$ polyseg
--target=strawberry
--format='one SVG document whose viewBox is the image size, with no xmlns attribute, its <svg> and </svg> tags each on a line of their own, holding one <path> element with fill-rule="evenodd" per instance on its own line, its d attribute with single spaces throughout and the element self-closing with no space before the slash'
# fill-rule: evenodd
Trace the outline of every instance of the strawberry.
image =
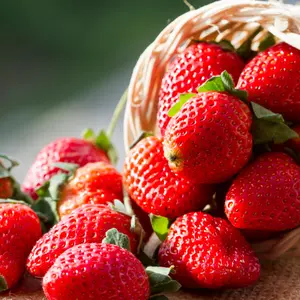
<svg viewBox="0 0 300 300">
<path fill-rule="evenodd" d="M 262 154 L 240 173 L 233 182 L 226 196 L 225 207 L 225 211 L 229 221 L 237 228 L 245 229 L 269 231 L 282 231 L 294 228 L 300 225 L 300 204 L 299 200 L 300 188 L 300 168 L 291 157 L 284 153 L 276 152 Z"/>
<path fill-rule="evenodd" d="M 69 249 L 59 256 L 53 265 L 46 274 L 43 280 L 43 289 L 48 300 L 71 300 L 75 299 L 79 300 L 92 299 L 102 300 L 111 299 L 138 300 L 147 300 L 150 295 L 150 287 L 147 275 L 140 261 L 130 252 L 115 245 L 95 243 L 76 245 Z"/>
<path fill-rule="evenodd" d="M 9 289 L 16 284 L 21 277 L 24 271 L 27 257 L 35 243 L 42 235 L 40 223 L 38 218 L 34 211 L 26 205 L 4 203 L 6 204 L 0 204 L 0 218 L 1 222 L 0 231 L 1 240 L 0 247 L 0 291 L 7 289 Z"/>
<path fill-rule="evenodd" d="M 77 138 L 60 138 L 44 147 L 38 154 L 34 162 L 31 166 L 26 176 L 22 186 L 23 191 L 29 194 L 32 198 L 37 199 L 37 195 L 35 191 L 39 188 L 54 175 L 62 171 L 62 170 L 54 166 L 53 163 L 60 162 L 72 163 L 83 166 L 90 162 L 95 162 L 102 161 L 108 163 L 110 162 L 105 152 L 90 141 Z"/>
<path fill-rule="evenodd" d="M 214 190 L 213 186 L 203 185 L 195 185 L 172 172 L 169 167 L 168 163 L 163 154 L 162 138 L 151 136 L 140 141 L 127 155 L 124 166 L 123 178 L 123 182 L 127 191 L 130 196 L 145 212 L 163 216 L 170 218 L 175 218 L 187 212 L 201 209 L 211 200 Z"/>
<path fill-rule="evenodd" d="M 158 126 L 163 136 L 170 119 L 168 115 L 169 110 L 179 99 L 179 94 L 190 92 L 196 92 L 198 87 L 213 76 L 219 75 L 226 69 L 232 76 L 235 83 L 237 83 L 240 74 L 244 68 L 244 64 L 240 57 L 236 53 L 222 49 L 219 45 L 211 43 L 202 42 L 191 45 L 183 52 L 176 57 L 170 64 L 162 80 L 159 97 L 158 120 Z"/>
<path fill-rule="evenodd" d="M 130 243 L 132 252 L 137 252 L 138 234 L 131 231 L 131 217 L 113 210 L 106 205 L 98 205 L 86 204 L 76 209 L 69 215 L 65 217 L 58 223 L 38 241 L 30 253 L 27 263 L 27 268 L 30 274 L 36 277 L 43 277 L 54 262 L 56 258 L 66 250 L 76 245 L 85 243 L 102 242 L 106 232 L 108 229 L 115 228 L 122 233 L 126 234 L 130 239 Z"/>
<path fill-rule="evenodd" d="M 300 64 L 300 50 L 297 49 L 285 43 L 280 43 L 260 53 L 247 64 L 240 76 L 237 86 L 238 88 L 246 90 L 248 93 L 248 100 L 255 102 L 267 108 L 276 113 L 282 114 L 285 119 L 292 121 L 300 121 L 300 73 L 297 66 Z"/>
<path fill-rule="evenodd" d="M 252 119 L 250 110 L 247 105 L 240 101 L 237 97 L 226 92 L 220 92 L 208 91 L 194 95 L 182 106 L 180 111 L 172 118 L 167 127 L 164 139 L 164 150 L 165 156 L 168 160 L 170 168 L 175 172 L 183 177 L 199 183 L 206 184 L 220 183 L 229 179 L 245 166 L 251 155 L 252 151 L 252 137 L 250 130 Z"/>
<path fill-rule="evenodd" d="M 165 266 L 174 266 L 174 272 L 172 277 L 179 281 L 183 287 L 196 288 L 235 288 L 248 286 L 256 282 L 259 277 L 260 271 L 260 265 L 258 260 L 250 246 L 239 231 L 228 222 L 220 218 L 216 218 L 201 212 L 193 212 L 185 215 L 177 219 L 171 226 L 168 234 L 159 251 L 158 256 L 160 265 Z"/>
<path fill-rule="evenodd" d="M 122 175 L 111 165 L 104 162 L 97 162 L 93 163 L 89 163 L 82 167 L 77 169 L 72 177 L 62 186 L 57 205 L 57 210 L 60 218 L 71 213 L 76 208 L 85 204 L 106 204 L 112 202 L 116 199 L 123 200 L 122 181 Z"/>
</svg>

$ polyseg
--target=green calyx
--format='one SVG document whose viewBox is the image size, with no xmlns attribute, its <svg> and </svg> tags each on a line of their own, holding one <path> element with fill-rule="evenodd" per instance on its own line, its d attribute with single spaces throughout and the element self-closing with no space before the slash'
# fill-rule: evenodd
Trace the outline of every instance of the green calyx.
<svg viewBox="0 0 300 300">
<path fill-rule="evenodd" d="M 164 241 L 166 238 L 168 234 L 171 223 L 171 222 L 172 221 L 165 217 L 153 215 L 154 214 L 150 214 L 150 219 L 153 230 L 161 241 Z"/>
<path fill-rule="evenodd" d="M 5 276 L 0 275 L 0 292 L 2 292 L 8 289 L 8 286 L 6 281 L 4 277 Z"/>
<path fill-rule="evenodd" d="M 61 189 L 74 175 L 79 165 L 68 163 L 55 163 L 54 166 L 60 168 L 68 173 L 59 173 L 55 175 L 48 181 L 43 184 L 40 188 L 35 191 L 39 197 L 32 205 L 32 209 L 37 212 L 38 212 L 44 216 L 44 222 L 53 225 L 59 221 L 59 217 L 57 211 L 57 202 L 59 201 Z"/>
<path fill-rule="evenodd" d="M 208 80 L 198 88 L 198 93 L 207 92 L 226 92 L 237 97 L 244 102 L 248 101 L 247 100 L 247 92 L 243 90 L 235 89 L 233 80 L 231 76 L 227 71 L 223 71 L 220 76 L 214 76 Z M 198 94 L 192 93 L 185 94 L 181 94 L 178 102 L 174 104 L 168 113 L 168 116 L 171 117 L 175 116 L 181 109 L 184 104 L 191 98 L 196 96 Z"/>
<path fill-rule="evenodd" d="M 129 239 L 127 235 L 119 232 L 117 229 L 113 228 L 106 232 L 106 236 L 102 241 L 102 243 L 107 244 L 111 244 L 116 245 L 120 247 L 129 251 L 130 251 L 130 243 Z"/>
<path fill-rule="evenodd" d="M 251 101 L 251 106 L 254 116 L 252 127 L 252 132 L 254 143 L 255 145 L 261 144 L 265 144 L 271 142 L 275 144 L 280 144 L 286 142 L 287 140 L 299 137 L 299 135 L 287 125 L 284 119 L 281 114 L 274 113 L 271 111 Z"/>
<path fill-rule="evenodd" d="M 146 268 L 146 272 L 148 276 L 150 284 L 151 289 L 151 293 L 152 295 L 159 294 L 165 292 L 177 292 L 181 287 L 181 286 L 177 281 L 172 279 L 169 275 L 172 271 L 173 269 L 172 267 L 168 268 L 162 267 L 151 266 Z"/>
<path fill-rule="evenodd" d="M 118 160 L 118 156 L 117 152 L 110 139 L 106 131 L 102 130 L 100 131 L 98 135 L 91 129 L 86 129 L 83 134 L 83 138 L 93 143 L 99 148 L 103 150 L 107 155 L 112 164 L 116 164 Z"/>
</svg>

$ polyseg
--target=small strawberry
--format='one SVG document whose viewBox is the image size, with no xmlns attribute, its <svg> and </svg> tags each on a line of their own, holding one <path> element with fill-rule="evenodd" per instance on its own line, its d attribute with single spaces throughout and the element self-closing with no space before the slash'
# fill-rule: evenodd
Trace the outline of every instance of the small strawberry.
<svg viewBox="0 0 300 300">
<path fill-rule="evenodd" d="M 90 141 L 77 138 L 60 138 L 44 147 L 38 154 L 34 162 L 30 168 L 23 183 L 22 187 L 23 191 L 29 194 L 32 198 L 37 199 L 37 195 L 35 191 L 39 188 L 54 175 L 63 171 L 53 165 L 58 162 L 73 163 L 82 166 L 86 165 L 88 163 L 101 161 L 109 163 L 108 157 L 105 152 Z"/>
<path fill-rule="evenodd" d="M 182 53 L 177 56 L 174 61 L 171 62 L 162 80 L 159 98 L 158 121 L 158 125 L 163 136 L 170 119 L 168 112 L 173 105 L 179 100 L 179 95 L 183 93 L 191 92 L 193 93 L 197 91 L 197 88 L 213 76 L 220 75 L 225 70 L 231 74 L 235 83 L 237 83 L 240 74 L 244 68 L 244 64 L 240 57 L 234 52 L 222 49 L 222 47 L 217 44 L 202 42 L 191 45 Z"/>
<path fill-rule="evenodd" d="M 177 219 L 171 226 L 167 237 L 160 249 L 158 254 L 160 266 L 174 266 L 174 273 L 172 277 L 179 281 L 184 287 L 197 288 L 235 288 L 244 287 L 255 283 L 259 277 L 260 273 L 260 265 L 258 260 L 250 246 L 239 231 L 228 222 L 220 218 L 216 218 L 201 212 L 189 213 Z"/>
<path fill-rule="evenodd" d="M 5 175 L 0 175 L 0 198 L 4 199 L 11 198 L 12 198 L 14 192 L 13 183 L 10 177 Z M 3 169 L 4 168 L 0 161 L 0 173 L 2 168 Z"/>
<path fill-rule="evenodd" d="M 164 150 L 165 156 L 168 160 L 170 168 L 178 174 L 186 178 L 199 183 L 206 184 L 220 183 L 228 180 L 240 170 L 248 161 L 252 152 L 252 136 L 250 132 L 252 121 L 252 117 L 249 107 L 238 98 L 240 94 L 244 96 L 244 92 L 233 89 L 233 83 L 228 73 L 223 72 L 220 77 L 215 77 L 211 79 L 198 89 L 199 94 L 186 95 L 191 98 L 181 100 L 170 110 L 169 114 L 174 115 L 167 127 L 164 139 Z"/>
<path fill-rule="evenodd" d="M 168 163 L 163 154 L 162 138 L 152 136 L 141 140 L 128 154 L 124 164 L 123 181 L 126 189 L 131 198 L 146 212 L 171 218 L 175 218 L 187 212 L 201 209 L 211 200 L 214 190 L 213 186 L 203 185 L 195 185 L 172 172 L 169 167 Z"/>
<path fill-rule="evenodd" d="M 252 163 L 245 168 L 236 178 L 233 182 L 226 196 L 225 211 L 229 221 L 237 228 L 246 229 L 268 231 L 282 231 L 294 228 L 300 225 L 300 204 L 299 200 L 300 188 L 300 168 L 291 157 L 284 153 L 276 152 L 262 154 Z"/>
<path fill-rule="evenodd" d="M 52 199 L 57 202 L 57 211 L 60 218 L 70 214 L 76 208 L 85 204 L 102 204 L 113 203 L 115 199 L 123 200 L 122 179 L 121 174 L 110 164 L 103 162 L 97 162 L 93 163 L 89 163 L 84 166 L 77 169 L 74 174 L 60 189 L 58 199 Z"/>
<path fill-rule="evenodd" d="M 300 72 L 297 66 L 300 64 L 300 50 L 297 49 L 285 43 L 280 43 L 260 53 L 247 64 L 240 76 L 237 87 L 248 92 L 248 99 L 265 107 L 276 113 L 281 113 L 286 120 L 295 121 L 300 121 Z"/>
<path fill-rule="evenodd" d="M 115 245 L 94 243 L 82 244 L 69 249 L 59 256 L 53 265 L 48 271 L 43 279 L 43 289 L 48 300 L 71 300 L 75 299 L 79 300 L 92 299 L 102 300 L 113 299 L 136 300 L 147 300 L 150 295 L 150 287 L 147 275 L 140 261 L 130 252 Z"/>
<path fill-rule="evenodd" d="M 27 268 L 30 274 L 36 277 L 43 277 L 54 262 L 56 258 L 66 250 L 76 245 L 87 243 L 97 243 L 101 242 L 105 236 L 106 231 L 112 228 L 115 228 L 122 233 L 126 234 L 130 239 L 130 245 L 133 253 L 137 252 L 138 234 L 131 231 L 131 217 L 113 210 L 106 205 L 98 205 L 86 204 L 76 209 L 69 215 L 65 217 L 58 223 L 36 243 L 29 256 L 27 263 Z"/>
<path fill-rule="evenodd" d="M 0 204 L 0 218 L 1 222 L 0 229 L 1 242 L 0 245 L 0 291 L 9 289 L 16 284 L 21 277 L 25 269 L 26 260 L 28 255 L 35 243 L 42 235 L 40 223 L 38 218 L 34 211 L 25 205 L 19 204 L 12 204 L 7 203 L 3 204 Z"/>
</svg>

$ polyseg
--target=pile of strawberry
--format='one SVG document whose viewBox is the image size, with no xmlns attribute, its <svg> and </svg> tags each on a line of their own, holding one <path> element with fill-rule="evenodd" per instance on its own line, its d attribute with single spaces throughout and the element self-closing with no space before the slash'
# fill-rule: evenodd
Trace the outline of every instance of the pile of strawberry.
<svg viewBox="0 0 300 300">
<path fill-rule="evenodd" d="M 235 51 L 228 42 L 218 43 L 194 42 L 171 62 L 163 78 L 160 93 L 157 118 L 161 136 L 157 137 L 149 133 L 142 133 L 127 155 L 122 175 L 113 166 L 115 152 L 109 140 L 112 130 L 107 133 L 103 131 L 97 136 L 89 129 L 83 138 L 65 138 L 54 141 L 42 149 L 27 174 L 21 189 L 9 171 L 17 164 L 3 155 L 0 167 L 0 236 L 0 292 L 14 287 L 26 272 L 41 279 L 44 292 L 48 300 L 96 299 L 123 299 L 128 300 L 167 299 L 162 293 L 175 292 L 182 286 L 188 288 L 239 288 L 254 284 L 260 276 L 260 263 L 249 242 L 279 237 L 287 231 L 300 226 L 300 169 L 299 164 L 300 140 L 298 136 L 300 120 L 300 72 L 297 67 L 300 62 L 300 51 L 284 43 L 269 46 L 259 53 Z"/>
</svg>

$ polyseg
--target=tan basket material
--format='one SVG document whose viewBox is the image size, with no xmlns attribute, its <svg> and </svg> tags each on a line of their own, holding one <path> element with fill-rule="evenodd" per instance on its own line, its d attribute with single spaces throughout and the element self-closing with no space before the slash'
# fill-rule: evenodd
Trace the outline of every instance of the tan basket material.
<svg viewBox="0 0 300 300">
<path fill-rule="evenodd" d="M 240 45 L 261 25 L 264 29 L 253 41 L 252 46 L 254 50 L 269 30 L 278 40 L 284 41 L 300 50 L 300 7 L 293 5 L 289 5 L 274 1 L 267 2 L 263 1 L 246 1 L 226 0 L 212 3 L 196 10 L 192 10 L 178 17 L 165 28 L 141 55 L 133 71 L 128 90 L 128 98 L 124 122 L 124 134 L 125 150 L 137 138 L 142 131 L 148 131 L 158 133 L 156 126 L 158 95 L 162 77 L 171 59 L 190 45 L 191 40 L 196 39 L 211 41 L 219 41 L 223 39 L 230 40 L 236 48 Z M 274 259 L 284 255 L 295 256 L 300 255 L 300 228 L 296 228 L 275 240 L 270 240 L 252 245 L 258 254 L 265 258 Z"/>
</svg>

